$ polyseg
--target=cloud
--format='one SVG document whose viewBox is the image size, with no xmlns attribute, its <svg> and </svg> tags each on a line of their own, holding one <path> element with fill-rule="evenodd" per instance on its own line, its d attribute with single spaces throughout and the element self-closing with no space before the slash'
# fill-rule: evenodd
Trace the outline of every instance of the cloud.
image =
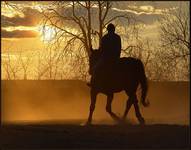
<svg viewBox="0 0 191 150">
<path fill-rule="evenodd" d="M 38 10 L 37 9 L 33 9 L 28 7 L 26 8 L 24 8 L 23 12 L 23 16 L 21 16 L 17 15 L 13 17 L 9 17 L 4 15 L 1 15 L 1 26 L 3 27 L 18 26 L 33 26 L 38 25 L 38 24 L 40 21 L 42 17 L 42 16 Z"/>
<path fill-rule="evenodd" d="M 123 13 L 130 14 L 128 15 L 134 16 L 139 19 L 145 21 L 146 24 L 149 24 L 156 21 L 156 16 L 158 19 L 162 13 L 162 9 L 166 7 L 169 8 L 169 3 L 155 2 L 114 2 L 113 5 L 110 16 L 112 16 L 115 14 L 117 15 Z M 1 15 L 1 25 L 2 27 L 19 26 L 35 26 L 39 23 L 42 18 L 42 16 L 38 9 L 32 8 L 28 6 L 24 8 L 23 13 L 24 16 L 22 17 L 18 15 L 13 17 L 9 17 L 4 15 Z M 64 15 L 68 14 L 66 15 L 72 14 L 71 8 L 64 9 L 66 10 L 61 10 L 61 14 Z M 80 15 L 85 16 L 86 16 L 86 13 L 84 9 L 80 9 L 80 7 L 77 11 L 77 15 L 79 13 Z M 75 25 L 70 22 L 68 23 L 66 22 L 62 22 L 64 25 L 72 27 L 73 26 Z M 19 4 L 28 4 L 32 5 L 33 4 L 26 2 L 28 3 L 19 2 Z M 170 5 L 174 6 L 178 4 L 177 3 L 173 3 Z M 97 11 L 98 8 L 93 8 Z M 95 12 L 94 9 L 93 12 Z M 94 13 L 93 16 L 95 16 Z M 97 22 L 96 20 L 95 24 Z"/>
<path fill-rule="evenodd" d="M 106 18 L 106 21 L 111 20 L 109 19 L 117 15 L 126 14 L 135 18 L 138 20 L 140 20 L 147 25 L 150 25 L 156 22 L 161 16 L 164 12 L 165 11 L 170 11 L 170 8 L 174 8 L 179 4 L 177 3 L 155 2 L 132 2 L 132 1 L 127 2 L 114 2 L 112 8 L 110 12 Z M 6 28 L 7 27 L 18 27 L 16 26 L 32 27 L 38 25 L 42 18 L 42 16 L 38 9 L 32 8 L 28 6 L 29 7 L 25 7 L 23 13 L 23 17 L 19 16 L 19 15 L 12 17 L 8 17 L 3 14 L 1 19 L 2 27 Z M 58 17 L 53 19 L 53 22 L 57 23 L 58 26 L 68 28 L 78 28 L 75 23 L 70 20 L 68 21 Z M 98 9 L 99 8 L 95 7 L 92 10 L 92 23 L 94 30 L 98 30 L 99 26 L 98 21 Z M 70 16 L 72 13 L 72 8 L 70 7 L 65 8 L 61 7 L 58 10 L 59 13 L 64 16 Z M 87 18 L 86 11 L 82 8 L 76 7 L 76 14 L 84 17 Z M 128 25 L 128 24 L 127 20 L 123 19 L 114 23 L 124 26 Z M 54 16 L 54 12 L 48 12 L 48 14 Z M 29 32 L 27 31 L 21 35 L 25 36 L 24 35 L 24 34 Z M 29 34 L 30 36 L 35 35 L 33 34 Z M 5 31 L 10 34 L 11 32 Z M 32 6 L 31 2 L 26 4 L 31 4 Z M 51 3 L 47 3 L 48 6 Z M 23 32 L 23 31 L 19 31 L 20 33 Z M 22 5 L 22 2 L 18 2 L 21 3 Z M 18 32 L 18 30 L 15 31 Z"/>
<path fill-rule="evenodd" d="M 143 14 L 148 15 L 153 15 L 151 14 L 156 15 L 160 15 L 162 14 L 162 10 L 158 9 L 155 9 L 151 6 L 142 6 L 139 8 L 135 6 L 134 7 L 132 6 L 128 7 L 130 8 L 125 9 L 121 9 L 113 7 L 112 10 L 115 10 L 119 12 L 130 13 L 134 14 L 135 15 L 139 15 Z"/>
<path fill-rule="evenodd" d="M 149 7 L 151 11 L 153 9 L 156 10 L 154 9 L 159 9 L 164 10 L 162 9 L 167 9 L 179 6 L 180 3 L 185 3 L 185 1 L 180 2 L 182 1 L 121 1 L 119 2 L 114 2 L 113 5 L 115 7 L 122 9 L 134 8 L 138 10 L 142 10 L 144 9 L 148 10 Z"/>
<path fill-rule="evenodd" d="M 33 38 L 39 36 L 39 34 L 37 32 L 29 30 L 15 30 L 13 31 L 1 30 L 1 38 Z"/>
<path fill-rule="evenodd" d="M 146 6 L 145 4 L 145 6 L 138 10 L 136 9 L 137 7 L 132 8 L 122 9 L 119 7 L 112 7 L 106 18 L 106 22 L 108 21 L 115 16 L 123 15 L 125 14 L 130 17 L 132 17 L 146 24 L 150 24 L 154 23 L 157 19 L 161 17 L 161 12 L 154 10 L 154 8 L 150 6 Z M 92 13 L 92 25 L 94 30 L 98 30 L 99 28 L 99 23 L 98 25 L 99 20 L 98 13 L 98 7 L 93 7 L 91 11 Z M 74 22 L 70 20 L 64 20 L 63 22 L 62 18 L 54 18 L 55 20 L 52 19 L 52 21 L 57 23 L 57 25 L 60 21 L 61 25 L 61 27 L 65 27 L 78 28 Z M 66 7 L 68 8 L 62 8 L 58 9 L 58 11 L 61 15 L 66 16 L 71 16 L 72 14 L 72 8 L 70 7 Z M 85 9 L 81 7 L 77 7 L 76 5 L 76 16 L 83 16 L 86 20 L 87 18 L 87 14 Z M 124 26 L 129 25 L 128 20 L 124 18 L 120 18 L 120 20 L 113 21 L 115 24 Z M 53 16 L 55 16 L 54 12 L 50 13 Z M 138 22 L 136 23 L 141 23 L 139 22 Z"/>
</svg>

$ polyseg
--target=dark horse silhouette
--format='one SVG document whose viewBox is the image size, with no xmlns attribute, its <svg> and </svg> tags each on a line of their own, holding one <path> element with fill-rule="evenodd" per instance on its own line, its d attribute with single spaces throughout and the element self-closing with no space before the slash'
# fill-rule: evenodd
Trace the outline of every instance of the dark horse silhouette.
<svg viewBox="0 0 191 150">
<path fill-rule="evenodd" d="M 136 95 L 136 91 L 138 87 L 139 84 L 141 84 L 141 90 L 142 88 L 141 97 L 141 102 L 145 107 L 149 105 L 149 102 L 145 100 L 146 98 L 148 87 L 143 63 L 138 59 L 130 57 L 122 57 L 124 58 L 120 58 L 120 60 L 118 64 L 109 69 L 105 68 L 103 73 L 99 73 L 101 74 L 100 76 L 96 76 L 95 81 L 95 83 L 91 85 L 90 96 L 91 94 L 91 101 L 89 115 L 88 120 L 86 124 L 91 124 L 92 120 L 93 113 L 95 108 L 96 98 L 97 94 L 100 93 L 107 95 L 107 99 L 106 110 L 114 120 L 120 123 L 124 122 L 128 112 L 131 106 L 134 105 L 136 116 L 140 124 L 145 124 L 145 121 L 140 112 L 138 104 L 138 100 Z M 113 95 L 114 93 L 122 91 L 124 89 L 129 98 L 126 104 L 126 108 L 124 113 L 122 119 L 112 112 L 111 103 L 112 105 Z M 90 72 L 93 67 L 94 67 L 96 63 L 99 59 L 101 54 L 99 49 L 95 50 L 91 49 L 91 54 L 89 62 L 90 66 Z"/>
</svg>

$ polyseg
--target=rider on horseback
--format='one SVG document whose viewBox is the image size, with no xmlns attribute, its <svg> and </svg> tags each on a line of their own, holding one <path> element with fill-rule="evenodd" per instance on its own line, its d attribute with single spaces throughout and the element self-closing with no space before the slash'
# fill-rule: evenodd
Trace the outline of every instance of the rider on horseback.
<svg viewBox="0 0 191 150">
<path fill-rule="evenodd" d="M 90 85 L 93 85 L 96 77 L 97 76 L 101 73 L 102 73 L 107 70 L 107 71 L 111 69 L 111 67 L 116 66 L 114 65 L 118 63 L 116 62 L 119 62 L 121 50 L 121 39 L 119 35 L 115 33 L 115 27 L 114 25 L 110 23 L 107 27 L 108 34 L 107 32 L 106 36 L 105 34 L 101 40 L 100 48 L 99 49 L 101 53 L 101 56 L 99 60 L 95 66 L 94 66 L 92 74 L 91 83 Z"/>
<path fill-rule="evenodd" d="M 143 125 L 145 121 L 140 111 L 138 103 L 138 99 L 136 93 L 138 86 L 141 85 L 141 102 L 145 107 L 149 105 L 149 103 L 146 99 L 148 88 L 147 79 L 142 61 L 138 59 L 130 57 L 126 57 L 120 58 L 121 48 L 121 40 L 119 35 L 115 34 L 115 28 L 113 24 L 109 24 L 107 28 L 108 32 L 102 39 L 99 50 L 93 50 L 91 47 L 91 54 L 89 58 L 89 69 L 91 76 L 92 74 L 91 82 L 92 83 L 88 85 L 92 87 L 90 91 L 91 102 L 89 110 L 89 114 L 87 124 L 91 124 L 92 120 L 93 113 L 95 109 L 96 99 L 98 93 L 104 93 L 107 97 L 106 110 L 114 120 L 120 123 L 125 121 L 125 119 L 132 105 L 134 106 L 136 116 L 140 124 Z M 127 101 L 125 111 L 123 115 L 122 119 L 115 114 L 112 110 L 112 102 L 114 94 L 124 90 L 128 97 L 129 97 Z"/>
<path fill-rule="evenodd" d="M 115 26 L 113 24 L 109 24 L 107 27 L 108 34 L 104 35 L 101 41 L 100 49 L 102 54 L 102 58 L 101 59 L 105 62 L 113 63 L 118 62 L 119 58 L 120 58 L 121 48 L 121 39 L 119 35 L 115 33 Z"/>
</svg>

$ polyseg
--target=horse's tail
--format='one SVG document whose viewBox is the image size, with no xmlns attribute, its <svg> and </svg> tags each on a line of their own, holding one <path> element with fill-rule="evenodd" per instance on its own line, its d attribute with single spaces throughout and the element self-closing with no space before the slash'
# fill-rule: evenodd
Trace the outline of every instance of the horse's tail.
<svg viewBox="0 0 191 150">
<path fill-rule="evenodd" d="M 141 90 L 142 88 L 141 92 L 142 90 L 141 97 L 141 103 L 144 104 L 142 105 L 146 107 L 150 105 L 148 104 L 150 104 L 148 100 L 146 102 L 146 98 L 148 90 L 148 85 L 147 78 L 145 72 L 144 66 L 141 60 L 139 61 L 140 63 L 139 62 L 140 66 L 140 73 L 139 71 L 140 78 Z"/>
</svg>

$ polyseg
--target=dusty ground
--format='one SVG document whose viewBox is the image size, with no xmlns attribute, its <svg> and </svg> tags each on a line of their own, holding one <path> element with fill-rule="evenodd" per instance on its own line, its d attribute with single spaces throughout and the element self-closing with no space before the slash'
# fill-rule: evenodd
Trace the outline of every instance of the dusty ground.
<svg viewBox="0 0 191 150">
<path fill-rule="evenodd" d="M 185 149 L 189 148 L 189 126 L 167 125 L 149 125 L 145 126 L 131 125 L 103 125 L 83 126 L 71 124 L 63 125 L 50 124 L 44 125 L 30 124 L 32 125 L 6 125 L 2 126 L 1 135 L 2 139 L 2 148 L 6 149 L 9 148 L 18 148 L 20 149 L 25 148 L 25 149 L 34 148 L 88 148 L 86 149 L 93 148 L 132 148 L 161 149 L 165 148 L 180 149 Z"/>
<path fill-rule="evenodd" d="M 26 121 L 33 121 L 38 123 L 40 121 L 47 120 L 54 121 L 58 120 L 79 119 L 87 119 L 89 111 L 90 99 L 90 90 L 86 83 L 81 81 L 73 80 L 60 80 L 53 81 L 49 80 L 39 81 L 22 81 L 2 81 L 1 84 L 1 119 L 3 122 Z M 188 125 L 189 123 L 190 105 L 189 101 L 190 97 L 189 82 L 149 82 L 148 98 L 150 102 L 150 107 L 146 108 L 140 105 L 141 112 L 146 120 L 147 124 L 175 124 Z M 96 107 L 93 117 L 94 120 L 112 120 L 110 116 L 106 112 L 105 108 L 106 104 L 106 98 L 103 94 L 99 94 L 97 98 Z M 118 116 L 122 116 L 124 112 L 126 104 L 126 101 L 128 98 L 124 91 L 119 93 L 114 94 L 114 99 L 112 105 L 112 109 Z M 135 115 L 134 108 L 132 107 L 127 117 L 133 121 L 133 122 L 137 123 Z M 140 92 L 138 89 L 138 96 Z"/>
<path fill-rule="evenodd" d="M 2 89 L 1 94 L 1 120 L 5 123 L 11 122 L 15 124 L 3 125 L 1 131 L 1 148 L 4 150 L 15 148 L 19 150 L 41 149 L 52 150 L 59 148 L 98 149 L 117 149 L 121 148 L 130 150 L 139 148 L 144 149 L 189 149 L 189 97 L 190 93 L 189 86 L 189 82 L 150 82 L 149 87 L 148 98 L 151 104 L 149 108 L 144 108 L 141 106 L 141 111 L 146 120 L 147 126 L 138 126 L 133 108 L 131 109 L 128 115 L 128 119 L 133 119 L 133 125 L 118 125 L 106 124 L 105 120 L 112 118 L 105 112 L 105 107 L 106 101 L 104 95 L 99 95 L 97 100 L 95 112 L 93 118 L 96 125 L 90 126 L 81 126 L 79 122 L 72 122 L 71 119 L 87 119 L 90 101 L 89 88 L 87 87 L 85 82 L 79 81 L 2 81 L 1 85 Z M 114 95 L 114 100 L 112 106 L 113 110 L 117 115 L 121 116 L 125 108 L 127 97 L 123 92 Z M 100 124 L 97 124 L 95 120 L 99 120 Z M 32 122 L 32 124 L 26 124 L 27 121 Z M 70 119 L 67 123 L 62 121 Z M 52 123 L 47 122 L 52 121 Z"/>
</svg>

